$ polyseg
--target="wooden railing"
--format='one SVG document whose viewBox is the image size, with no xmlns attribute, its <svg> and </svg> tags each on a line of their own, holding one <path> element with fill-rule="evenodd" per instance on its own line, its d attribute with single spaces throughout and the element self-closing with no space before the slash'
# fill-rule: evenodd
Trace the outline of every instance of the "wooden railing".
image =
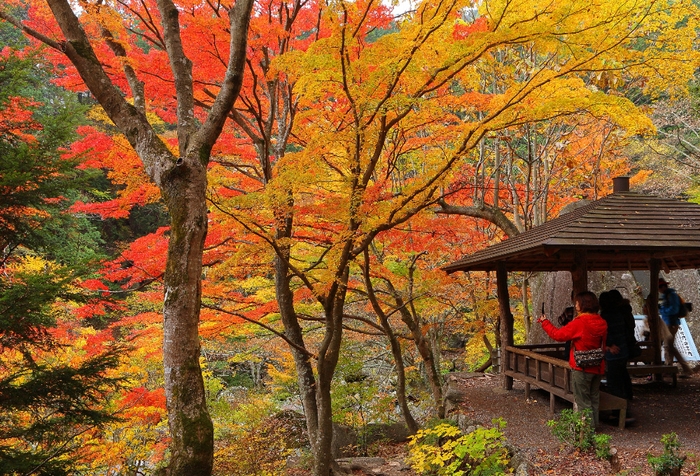
<svg viewBox="0 0 700 476">
<path fill-rule="evenodd" d="M 564 344 L 542 344 L 537 345 L 507 346 L 505 354 L 501 359 L 502 371 L 507 376 L 525 383 L 525 398 L 530 399 L 531 384 L 550 393 L 550 414 L 555 412 L 555 395 L 574 403 L 574 397 L 571 388 L 571 370 L 568 361 L 558 357 L 564 355 Z M 619 410 L 619 427 L 624 429 L 627 405 L 626 400 L 609 394 L 605 392 L 601 392 L 599 411 Z"/>
</svg>

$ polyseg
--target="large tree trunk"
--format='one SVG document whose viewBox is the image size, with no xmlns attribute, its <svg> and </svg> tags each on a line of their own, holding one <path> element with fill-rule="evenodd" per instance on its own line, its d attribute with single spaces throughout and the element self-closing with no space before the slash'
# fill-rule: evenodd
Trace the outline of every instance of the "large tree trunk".
<svg viewBox="0 0 700 476">
<path fill-rule="evenodd" d="M 302 331 L 294 307 L 293 296 L 289 281 L 289 267 L 286 258 L 277 256 L 275 260 L 275 267 L 276 295 L 285 331 L 285 335 L 291 344 L 290 349 L 294 358 L 298 384 L 300 391 L 310 443 L 312 447 L 312 451 L 316 453 L 314 436 L 318 430 L 318 412 L 316 400 L 316 379 L 314 375 L 310 354 L 306 349 Z"/>
<path fill-rule="evenodd" d="M 317 367 L 317 379 L 316 399 L 318 411 L 318 431 L 315 437 L 315 442 L 317 454 L 314 455 L 314 476 L 327 476 L 331 470 L 340 475 L 340 471 L 332 456 L 333 430 L 331 389 L 332 381 L 339 358 L 340 348 L 342 340 L 342 323 L 349 271 L 349 266 L 341 266 L 342 273 L 338 278 L 338 282 L 332 286 L 324 303 L 325 319 L 325 336 L 319 348 Z"/>
<path fill-rule="evenodd" d="M 332 406 L 332 402 L 330 388 L 331 381 L 325 376 L 322 383 L 320 378 L 318 388 L 316 394 L 318 409 L 318 418 L 319 424 L 317 432 L 313 435 L 315 451 L 314 455 L 313 476 L 326 476 L 331 474 L 331 470 L 334 466 L 334 462 L 332 449 L 333 437 Z"/>
<path fill-rule="evenodd" d="M 213 425 L 207 410 L 203 381 L 199 362 L 200 350 L 198 327 L 200 312 L 201 292 L 202 255 L 207 229 L 207 212 L 205 193 L 207 185 L 206 170 L 198 161 L 186 161 L 171 173 L 171 178 L 164 189 L 164 194 L 171 217 L 171 229 L 165 277 L 163 361 L 164 361 L 165 388 L 169 426 L 172 440 L 169 475 L 210 475 L 213 467 Z"/>
<path fill-rule="evenodd" d="M 276 292 L 286 336 L 294 357 L 309 439 L 314 459 L 313 472 L 314 476 L 327 476 L 332 473 L 342 474 L 333 458 L 333 433 L 331 383 L 337 365 L 342 335 L 342 319 L 348 270 L 340 277 L 340 285 L 333 286 L 333 290 L 329 292 L 330 298 L 324 298 L 325 332 L 316 357 L 316 373 L 314 373 L 311 360 L 312 354 L 307 348 L 303 338 L 303 333 L 294 308 L 293 295 L 290 284 L 291 270 L 289 263 L 289 249 L 279 248 L 275 261 L 276 279 Z M 278 238 L 291 230 L 291 218 L 288 217 L 284 225 L 278 228 Z"/>
<path fill-rule="evenodd" d="M 340 335 L 333 331 L 327 332 L 316 365 L 316 377 L 314 374 L 310 354 L 307 349 L 293 304 L 293 294 L 289 286 L 289 267 L 286 259 L 277 257 L 276 265 L 277 296 L 286 336 L 290 343 L 290 348 L 294 357 L 309 439 L 314 459 L 313 468 L 313 476 L 328 476 L 332 469 L 337 472 L 337 467 L 334 463 L 332 451 L 333 434 L 331 384 L 337 362 L 340 343 Z M 339 312 L 342 314 L 342 306 Z"/>
</svg>

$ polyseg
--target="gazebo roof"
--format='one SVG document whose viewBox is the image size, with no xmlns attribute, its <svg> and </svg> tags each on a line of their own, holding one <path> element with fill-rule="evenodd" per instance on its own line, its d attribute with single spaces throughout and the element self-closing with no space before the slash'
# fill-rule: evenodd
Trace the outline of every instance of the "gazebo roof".
<svg viewBox="0 0 700 476">
<path fill-rule="evenodd" d="M 614 193 L 602 199 L 592 202 L 541 225 L 443 267 L 448 273 L 459 271 L 488 271 L 495 270 L 499 262 L 505 263 L 506 271 L 569 271 L 573 268 L 576 255 L 586 252 L 588 271 L 648 270 L 651 258 L 659 259 L 663 270 L 700 268 L 700 205 L 678 200 L 646 195 L 626 191 Z"/>
</svg>

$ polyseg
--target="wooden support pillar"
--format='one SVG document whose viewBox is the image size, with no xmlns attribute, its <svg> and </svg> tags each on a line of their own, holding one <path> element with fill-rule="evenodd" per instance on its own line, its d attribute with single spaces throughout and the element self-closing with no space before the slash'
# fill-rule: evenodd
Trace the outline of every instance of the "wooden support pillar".
<svg viewBox="0 0 700 476">
<path fill-rule="evenodd" d="M 649 262 L 650 284 L 650 292 L 646 301 L 647 313 L 647 321 L 650 332 L 649 338 L 654 350 L 653 361 L 655 365 L 661 364 L 660 324 L 660 320 L 658 307 L 659 295 L 658 281 L 661 263 L 659 259 L 653 258 Z M 659 373 L 656 377 L 660 377 Z"/>
<path fill-rule="evenodd" d="M 576 252 L 574 256 L 573 265 L 571 270 L 571 274 L 573 286 L 573 295 L 575 296 L 579 293 L 588 290 L 588 279 L 587 270 L 588 272 L 587 254 L 586 250 L 581 250 L 580 252 Z"/>
<path fill-rule="evenodd" d="M 500 344 L 501 356 L 500 360 L 501 372 L 503 379 L 503 388 L 510 391 L 513 387 L 513 378 L 506 375 L 505 372 L 510 366 L 510 357 L 507 353 L 506 348 L 513 345 L 513 327 L 514 319 L 510 307 L 508 287 L 508 274 L 504 262 L 499 262 L 497 266 L 497 295 L 499 304 L 500 318 Z"/>
</svg>

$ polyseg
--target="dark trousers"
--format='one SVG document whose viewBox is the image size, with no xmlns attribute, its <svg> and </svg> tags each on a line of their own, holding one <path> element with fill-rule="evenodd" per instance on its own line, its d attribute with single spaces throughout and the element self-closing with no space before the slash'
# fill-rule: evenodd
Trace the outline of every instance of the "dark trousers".
<svg viewBox="0 0 700 476">
<path fill-rule="evenodd" d="M 632 384 L 630 376 L 627 370 L 627 359 L 617 359 L 615 360 L 606 360 L 606 388 L 607 392 L 615 396 L 629 400 L 632 398 Z"/>
</svg>

